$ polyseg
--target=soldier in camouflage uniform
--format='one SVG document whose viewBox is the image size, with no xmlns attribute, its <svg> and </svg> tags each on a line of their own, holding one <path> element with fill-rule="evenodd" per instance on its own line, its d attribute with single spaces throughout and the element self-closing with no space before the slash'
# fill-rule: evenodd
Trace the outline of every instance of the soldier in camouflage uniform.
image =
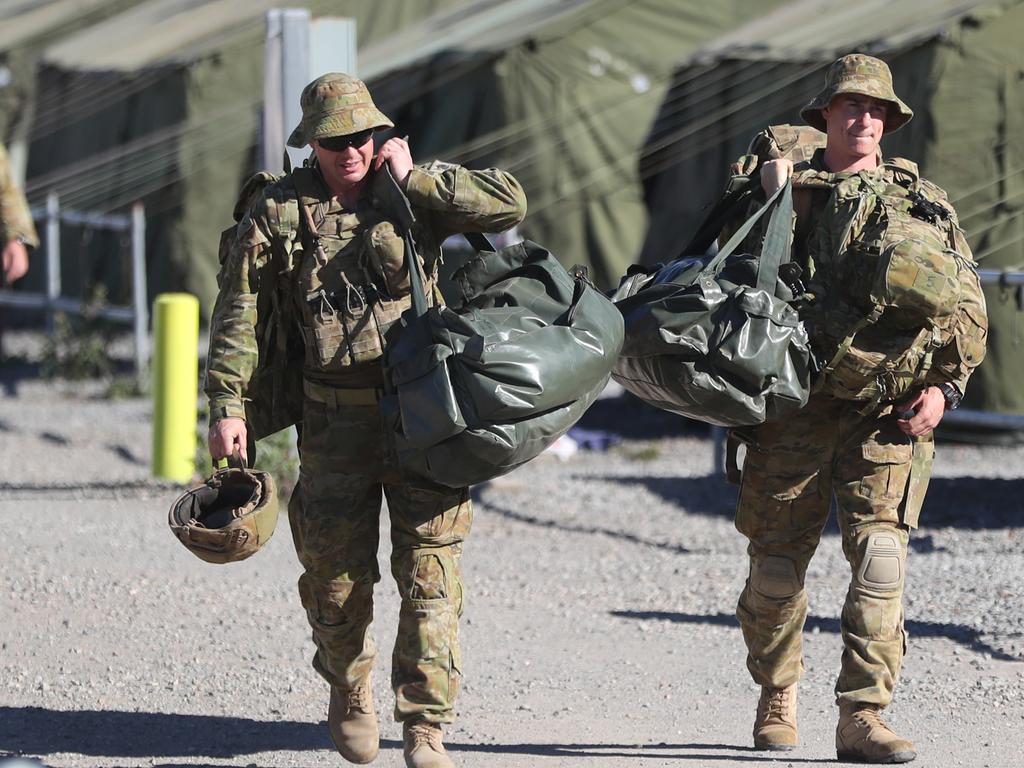
<svg viewBox="0 0 1024 768">
<path fill-rule="evenodd" d="M 836 742 L 839 758 L 891 764 L 915 759 L 914 744 L 892 732 L 878 713 L 890 703 L 905 649 L 902 601 L 909 531 L 916 527 L 934 456 L 932 432 L 946 410 L 957 406 L 970 373 L 983 357 L 987 326 L 985 303 L 972 266 L 964 271 L 962 290 L 946 345 L 937 351 L 927 379 L 895 399 L 840 397 L 827 386 L 813 393 L 806 408 L 786 420 L 737 431 L 747 446 L 735 525 L 749 540 L 749 574 L 736 611 L 748 650 L 747 667 L 761 690 L 754 726 L 755 747 L 774 750 L 792 749 L 797 743 L 796 712 L 797 683 L 802 675 L 801 634 L 807 611 L 804 577 L 835 496 L 843 548 L 853 574 L 840 619 L 844 650 L 835 691 L 839 708 Z M 827 73 L 826 86 L 800 113 L 807 123 L 826 134 L 826 144 L 803 163 L 777 158 L 761 166 L 761 185 L 770 195 L 791 175 L 794 180 L 795 233 L 793 258 L 810 272 L 813 287 L 815 266 L 857 256 L 865 221 L 855 221 L 842 239 L 828 230 L 824 214 L 836 185 L 859 174 L 877 187 L 917 170 L 909 161 L 882 161 L 877 149 L 880 138 L 911 120 L 912 112 L 893 92 L 890 71 L 882 61 L 863 55 L 848 55 L 835 62 Z M 947 210 L 951 245 L 970 263 L 971 253 L 943 192 L 921 180 L 921 188 Z M 809 325 L 813 342 L 817 332 L 812 315 Z"/>
<path fill-rule="evenodd" d="M 28 249 L 37 247 L 39 242 L 32 218 L 24 195 L 15 183 L 6 150 L 0 144 L 0 247 L 2 247 L 2 285 L 6 287 L 24 275 L 28 269 Z"/>
<path fill-rule="evenodd" d="M 472 171 L 443 162 L 414 167 L 407 142 L 393 137 L 374 152 L 373 131 L 394 126 L 374 105 L 364 83 L 348 75 L 330 73 L 308 84 L 301 97 L 302 120 L 289 139 L 290 146 L 312 145 L 317 162 L 265 185 L 238 225 L 219 276 L 220 291 L 213 314 L 206 390 L 211 403 L 210 453 L 215 458 L 246 451 L 247 441 L 299 419 L 300 477 L 288 508 L 294 543 L 304 570 L 298 589 L 317 645 L 312 665 L 330 684 L 328 724 L 337 749 L 350 762 L 367 763 L 377 756 L 379 738 L 369 679 L 377 650 L 370 632 L 373 587 L 377 580 L 378 521 L 383 493 L 390 513 L 392 546 L 391 569 L 402 596 L 391 678 L 396 697 L 395 717 L 403 723 L 406 764 L 420 768 L 442 768 L 453 765 L 441 742 L 441 724 L 453 721 L 461 667 L 457 625 L 464 606 L 459 560 L 472 517 L 469 491 L 405 481 L 389 458 L 378 403 L 382 385 L 381 357 L 389 329 L 411 302 L 402 233 L 380 190 L 385 164 L 403 188 L 416 214 L 422 270 L 431 296 L 442 241 L 452 233 L 503 231 L 522 221 L 526 198 L 515 178 L 499 170 Z M 296 391 L 300 411 L 262 426 L 251 407 L 269 388 L 278 400 Z"/>
</svg>

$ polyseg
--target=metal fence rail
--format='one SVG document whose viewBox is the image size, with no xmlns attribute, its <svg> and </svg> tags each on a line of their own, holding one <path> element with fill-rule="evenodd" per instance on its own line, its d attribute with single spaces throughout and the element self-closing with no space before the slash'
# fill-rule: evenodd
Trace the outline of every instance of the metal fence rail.
<svg viewBox="0 0 1024 768">
<path fill-rule="evenodd" d="M 149 357 L 148 322 L 145 253 L 145 210 L 141 201 L 134 204 L 129 215 L 108 215 L 60 208 L 58 195 L 53 191 L 47 195 L 45 208 L 31 209 L 35 220 L 45 222 L 44 250 L 46 278 L 46 293 L 0 291 L 0 306 L 9 306 L 24 310 L 41 311 L 46 314 L 48 328 L 52 329 L 55 313 L 62 312 L 81 315 L 87 303 L 78 299 L 62 296 L 60 245 L 60 227 L 62 223 L 130 233 L 132 273 L 132 305 L 127 307 L 119 306 L 106 306 L 94 310 L 99 317 L 132 326 L 134 341 L 134 366 L 136 375 L 141 386 Z"/>
</svg>

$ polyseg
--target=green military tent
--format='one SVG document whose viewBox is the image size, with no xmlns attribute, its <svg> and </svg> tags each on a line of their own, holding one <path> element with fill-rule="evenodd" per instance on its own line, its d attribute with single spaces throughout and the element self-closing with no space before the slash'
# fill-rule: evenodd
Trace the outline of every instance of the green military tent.
<svg viewBox="0 0 1024 768">
<path fill-rule="evenodd" d="M 528 191 L 531 207 L 521 232 L 551 247 L 566 263 L 587 263 L 599 284 L 610 288 L 630 263 L 671 258 L 721 187 L 729 161 L 742 152 L 751 135 L 768 123 L 794 121 L 799 105 L 818 88 L 828 61 L 850 49 L 874 52 L 893 63 L 898 88 L 917 111 L 917 120 L 887 141 L 887 151 L 917 159 L 928 176 L 951 191 L 977 255 L 986 267 L 1019 267 L 1022 263 L 1020 134 L 1021 0 L 783 0 L 707 2 L 684 0 L 443 0 L 406 3 L 399 0 L 306 2 L 315 15 L 353 16 L 358 23 L 358 68 L 382 106 L 410 136 L 417 160 L 439 157 L 471 165 L 498 164 L 515 172 Z M 235 188 L 255 166 L 261 92 L 264 0 L 43 0 L 39 3 L 0 0 L 0 63 L 8 62 L 14 83 L 0 92 L 19 116 L 0 123 L 3 137 L 32 128 L 28 191 L 35 203 L 51 188 L 73 207 L 111 209 L 141 198 L 147 205 L 150 290 L 188 289 L 210 303 L 217 233 L 227 220 Z M 1011 290 L 988 291 L 993 320 L 992 355 L 972 385 L 971 404 L 986 409 L 1024 412 L 1024 394 L 1010 384 L 1023 373 L 1018 337 L 1019 301 Z M 91 233 L 69 238 L 82 247 L 66 255 L 85 282 L 103 271 Z M 101 278 L 124 289 L 124 268 Z"/>
<path fill-rule="evenodd" d="M 0 0 L 0 64 L 7 72 L 7 85 L 0 88 L 0 140 L 22 140 L 29 146 L 25 189 L 32 205 L 40 206 L 48 192 L 58 193 L 62 207 L 96 213 L 122 212 L 136 199 L 145 203 L 147 219 L 147 261 L 150 295 L 167 290 L 187 290 L 199 296 L 208 312 L 214 294 L 218 232 L 230 222 L 235 196 L 243 180 L 257 169 L 257 142 L 262 101 L 265 12 L 280 3 L 255 0 Z M 65 224 L 60 245 L 65 293 L 82 292 L 95 283 L 106 285 L 112 301 L 126 304 L 130 295 L 129 265 L 122 235 Z M 465 0 L 314 0 L 302 3 L 316 16 L 343 16 L 357 19 L 360 45 L 368 45 L 416 21 Z M 35 267 L 18 288 L 40 290 L 44 275 Z"/>
</svg>

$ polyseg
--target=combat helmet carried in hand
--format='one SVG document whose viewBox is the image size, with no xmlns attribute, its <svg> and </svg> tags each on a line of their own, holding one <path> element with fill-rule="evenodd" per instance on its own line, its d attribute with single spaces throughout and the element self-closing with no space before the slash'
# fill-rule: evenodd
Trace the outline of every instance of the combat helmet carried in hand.
<svg viewBox="0 0 1024 768">
<path fill-rule="evenodd" d="M 172 531 L 185 547 L 202 560 L 213 563 L 224 563 L 244 560 L 259 550 L 272 537 L 278 517 L 278 499 L 274 481 L 269 473 L 244 467 L 238 458 L 234 457 L 229 467 L 217 470 L 204 484 L 181 495 L 171 506 L 168 517 L 168 523 Z"/>
</svg>

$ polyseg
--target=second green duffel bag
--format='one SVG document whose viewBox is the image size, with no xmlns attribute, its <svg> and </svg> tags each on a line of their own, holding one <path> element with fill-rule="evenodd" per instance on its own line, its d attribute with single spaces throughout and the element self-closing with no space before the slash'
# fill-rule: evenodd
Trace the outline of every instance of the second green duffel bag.
<svg viewBox="0 0 1024 768">
<path fill-rule="evenodd" d="M 648 275 L 633 274 L 624 279 L 613 299 L 625 317 L 626 341 L 612 377 L 639 398 L 662 409 L 720 426 L 752 425 L 783 416 L 805 405 L 809 396 L 812 361 L 807 332 L 791 302 L 795 298 L 792 289 L 779 277 L 781 266 L 790 260 L 792 188 L 789 182 L 752 216 L 706 266 L 700 257 L 681 258 Z M 759 257 L 733 253 L 759 218 L 776 203 Z"/>
</svg>

